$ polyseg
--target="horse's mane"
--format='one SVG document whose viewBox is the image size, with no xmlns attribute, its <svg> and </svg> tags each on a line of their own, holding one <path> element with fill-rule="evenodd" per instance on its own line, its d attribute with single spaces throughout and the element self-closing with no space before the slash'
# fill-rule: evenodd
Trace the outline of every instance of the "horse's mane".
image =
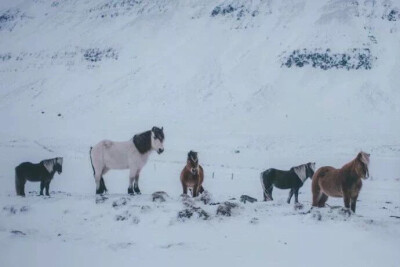
<svg viewBox="0 0 400 267">
<path fill-rule="evenodd" d="M 151 131 L 147 131 L 142 133 L 134 135 L 133 140 L 133 142 L 136 147 L 141 154 L 147 153 L 147 152 L 151 150 Z"/>
<path fill-rule="evenodd" d="M 50 174 L 53 171 L 54 167 L 57 163 L 61 165 L 62 165 L 63 161 L 63 158 L 59 157 L 56 158 L 43 160 L 41 162 Z"/>
<path fill-rule="evenodd" d="M 367 177 L 369 176 L 369 167 L 368 169 L 369 161 L 369 154 L 366 153 L 361 151 L 358 154 L 354 159 L 343 166 L 342 169 L 350 169 L 350 171 L 354 171 L 357 175 L 361 177 L 364 175 Z M 365 172 L 360 175 L 360 174 L 358 171 L 358 167 L 361 167 L 363 172 Z"/>
<path fill-rule="evenodd" d="M 291 168 L 292 172 L 293 170 L 299 178 L 300 179 L 304 182 L 304 181 L 307 177 L 306 172 L 306 165 L 308 164 L 301 164 L 303 165 L 296 166 Z"/>
</svg>

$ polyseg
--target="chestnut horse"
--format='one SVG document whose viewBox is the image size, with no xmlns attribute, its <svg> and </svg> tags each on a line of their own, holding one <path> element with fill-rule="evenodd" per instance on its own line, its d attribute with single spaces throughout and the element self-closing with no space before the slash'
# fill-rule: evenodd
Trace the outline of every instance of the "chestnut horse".
<svg viewBox="0 0 400 267">
<path fill-rule="evenodd" d="M 344 201 L 344 205 L 346 209 L 352 208 L 350 209 L 355 213 L 357 199 L 362 186 L 361 178 L 366 179 L 369 175 L 368 167 L 370 154 L 363 152 L 359 152 L 356 158 L 350 162 L 346 164 L 339 170 L 329 166 L 322 167 L 317 170 L 313 176 L 312 181 L 313 207 L 324 207 L 329 195 L 330 197 L 343 197 Z"/>
<path fill-rule="evenodd" d="M 203 193 L 204 189 L 202 185 L 204 178 L 204 174 L 203 169 L 201 165 L 199 165 L 198 160 L 197 152 L 191 151 L 188 154 L 186 166 L 183 169 L 181 173 L 180 178 L 183 190 L 183 194 L 187 195 L 187 190 L 188 188 L 192 188 L 192 196 L 194 197 L 198 196 L 198 193 Z"/>
</svg>

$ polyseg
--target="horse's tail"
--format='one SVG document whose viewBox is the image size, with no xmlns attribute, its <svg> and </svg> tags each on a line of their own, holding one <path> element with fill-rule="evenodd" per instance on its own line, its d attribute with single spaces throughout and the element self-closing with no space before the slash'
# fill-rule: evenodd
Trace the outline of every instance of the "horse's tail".
<svg viewBox="0 0 400 267">
<path fill-rule="evenodd" d="M 266 186 L 264 177 L 269 175 L 268 174 L 272 171 L 269 169 L 260 173 L 260 181 L 262 186 L 264 198 L 267 197 L 268 199 L 272 199 L 272 197 L 270 195 L 269 191 L 268 191 L 272 185 L 271 183 L 267 189 Z M 268 180 L 268 177 L 267 178 Z"/>
<path fill-rule="evenodd" d="M 19 195 L 19 182 L 18 182 L 19 180 L 17 172 L 17 166 L 15 169 L 15 184 L 16 194 Z"/>
<path fill-rule="evenodd" d="M 92 148 L 94 147 L 90 147 L 89 156 L 90 154 L 90 160 L 93 171 L 93 175 L 95 175 L 95 171 L 92 160 L 92 154 L 91 156 Z"/>
<path fill-rule="evenodd" d="M 18 165 L 15 169 L 15 184 L 16 194 L 19 195 L 23 195 L 23 190 L 21 190 L 22 183 L 20 175 L 19 167 Z"/>
<path fill-rule="evenodd" d="M 264 171 L 260 173 L 260 181 L 262 186 L 263 192 L 264 195 L 268 193 L 267 192 L 265 186 L 263 177 L 265 172 Z"/>
</svg>

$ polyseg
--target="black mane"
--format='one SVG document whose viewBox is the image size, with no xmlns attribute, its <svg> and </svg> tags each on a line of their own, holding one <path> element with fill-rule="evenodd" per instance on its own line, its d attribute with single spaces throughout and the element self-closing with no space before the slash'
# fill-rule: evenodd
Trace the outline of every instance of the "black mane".
<svg viewBox="0 0 400 267">
<path fill-rule="evenodd" d="M 141 154 L 147 153 L 147 152 L 151 150 L 151 131 L 147 131 L 140 134 L 136 134 L 133 138 L 133 142 L 136 147 Z"/>
</svg>

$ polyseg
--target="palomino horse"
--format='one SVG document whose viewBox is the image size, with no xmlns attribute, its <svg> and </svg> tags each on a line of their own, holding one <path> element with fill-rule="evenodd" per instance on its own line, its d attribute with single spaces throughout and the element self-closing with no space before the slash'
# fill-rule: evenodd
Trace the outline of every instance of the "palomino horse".
<svg viewBox="0 0 400 267">
<path fill-rule="evenodd" d="M 164 138 L 163 128 L 154 127 L 150 130 L 136 135 L 128 141 L 122 142 L 116 142 L 108 140 L 103 140 L 90 149 L 90 156 L 96 184 L 96 194 L 103 194 L 107 189 L 104 182 L 103 175 L 111 169 L 130 169 L 128 193 L 133 195 L 134 193 L 140 194 L 140 190 L 138 184 L 140 171 L 145 165 L 152 150 L 155 150 L 160 155 L 164 150 L 163 144 Z"/>
<path fill-rule="evenodd" d="M 194 197 L 198 196 L 198 193 L 203 193 L 204 189 L 203 189 L 202 185 L 204 178 L 204 174 L 203 169 L 201 165 L 199 165 L 198 159 L 197 152 L 191 151 L 188 154 L 186 166 L 183 169 L 181 173 L 180 178 L 183 190 L 183 194 L 187 196 L 187 190 L 188 188 L 192 188 L 192 196 Z"/>
<path fill-rule="evenodd" d="M 46 195 L 49 196 L 49 187 L 50 183 L 54 176 L 55 172 L 59 172 L 57 173 L 61 175 L 62 169 L 63 158 L 58 157 L 52 159 L 44 160 L 37 164 L 26 162 L 22 163 L 15 168 L 15 176 L 16 194 L 21 196 L 25 196 L 24 188 L 26 181 L 39 182 L 40 180 L 40 195 L 43 195 L 43 189 L 46 189 Z"/>
<path fill-rule="evenodd" d="M 344 165 L 341 169 L 337 169 L 327 166 L 319 168 L 315 173 L 312 179 L 312 187 L 313 201 L 312 205 L 316 207 L 324 207 L 329 195 L 330 197 L 343 197 L 344 201 L 344 205 L 347 209 L 351 208 L 352 211 L 355 212 L 357 199 L 362 186 L 361 178 L 365 179 L 369 176 L 369 172 L 368 168 L 370 155 L 364 152 L 359 152 L 356 158 L 350 162 Z"/>
<path fill-rule="evenodd" d="M 294 193 L 295 197 L 295 204 L 299 203 L 298 202 L 298 194 L 299 190 L 303 185 L 306 179 L 313 176 L 315 169 L 315 163 L 308 163 L 293 167 L 287 171 L 279 170 L 272 168 L 265 171 L 260 174 L 260 178 L 263 189 L 264 201 L 273 200 L 272 195 L 273 186 L 274 186 L 280 189 L 291 189 L 289 195 L 287 202 L 289 204 Z"/>
</svg>

